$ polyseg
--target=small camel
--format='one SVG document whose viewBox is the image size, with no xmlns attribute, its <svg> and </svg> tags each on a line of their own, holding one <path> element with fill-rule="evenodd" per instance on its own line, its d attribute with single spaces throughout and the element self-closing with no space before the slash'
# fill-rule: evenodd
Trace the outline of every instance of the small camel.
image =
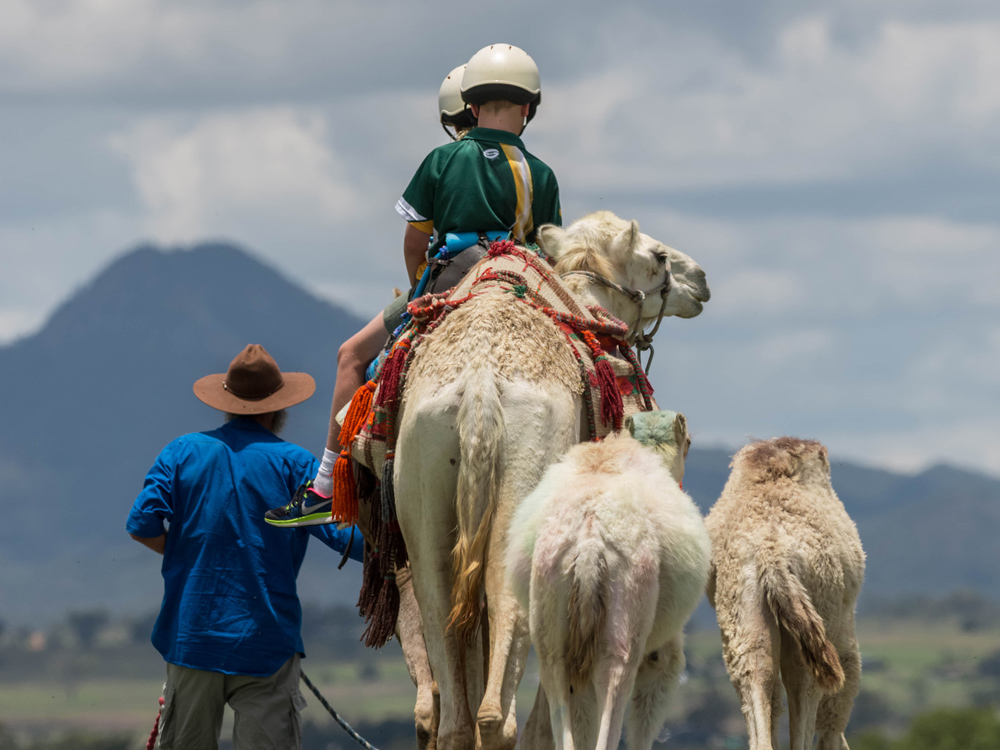
<svg viewBox="0 0 1000 750">
<path fill-rule="evenodd" d="M 860 658 L 854 627 L 854 607 L 863 581 L 865 558 L 857 530 L 832 488 L 827 450 L 819 442 L 785 437 L 749 444 L 735 455 L 727 485 L 705 521 L 714 546 L 707 597 L 717 613 L 727 670 L 740 697 L 750 739 L 750 750 L 777 749 L 782 681 L 787 692 L 792 750 L 807 750 L 818 730 L 818 750 L 849 750 L 843 734 L 860 684 Z"/>
<path fill-rule="evenodd" d="M 619 746 L 627 705 L 632 705 L 626 732 L 629 750 L 649 750 L 665 720 L 670 692 L 684 666 L 683 629 L 702 595 L 709 571 L 709 539 L 697 506 L 679 487 L 688 440 L 683 415 L 674 415 L 675 449 L 669 457 L 659 455 L 623 431 L 600 442 L 575 445 L 559 463 L 550 466 L 536 489 L 523 501 L 514 518 L 507 555 L 508 582 L 529 615 L 531 639 L 539 658 L 541 683 L 548 703 L 552 737 L 558 750 L 588 749 L 613 750 Z M 525 732 L 535 746 L 548 746 L 550 741 L 536 727 Z"/>
</svg>

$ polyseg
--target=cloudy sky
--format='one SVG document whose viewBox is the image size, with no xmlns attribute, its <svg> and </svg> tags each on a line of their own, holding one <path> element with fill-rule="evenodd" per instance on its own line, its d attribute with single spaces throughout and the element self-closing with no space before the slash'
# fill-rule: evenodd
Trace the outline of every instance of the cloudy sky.
<svg viewBox="0 0 1000 750">
<path fill-rule="evenodd" d="M 0 0 L 0 344 L 37 331 L 52 308 L 114 257 L 143 240 L 179 246 L 205 239 L 234 239 L 319 295 L 372 315 L 402 283 L 401 224 L 392 205 L 425 153 L 445 138 L 436 121 L 436 89 L 446 73 L 489 42 L 515 43 L 532 53 L 542 72 L 544 103 L 524 137 L 529 148 L 558 174 L 567 221 L 601 207 L 638 220 L 643 230 L 697 258 L 708 272 L 714 298 L 698 320 L 668 320 L 659 333 L 652 379 L 661 404 L 687 413 L 698 445 L 738 446 L 748 438 L 790 434 L 821 439 L 839 456 L 911 471 L 942 460 L 1000 474 L 1000 5 L 993 0 L 817 0 L 455 3 L 370 0 Z"/>
</svg>

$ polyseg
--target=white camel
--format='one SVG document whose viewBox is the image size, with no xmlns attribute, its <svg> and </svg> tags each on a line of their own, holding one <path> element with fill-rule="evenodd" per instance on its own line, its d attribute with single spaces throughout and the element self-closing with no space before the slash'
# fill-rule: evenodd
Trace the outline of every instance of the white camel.
<svg viewBox="0 0 1000 750">
<path fill-rule="evenodd" d="M 860 684 L 860 657 L 854 629 L 854 608 L 864 577 L 864 556 L 857 530 L 832 488 L 827 451 L 819 442 L 785 437 L 748 444 L 733 458 L 731 478 L 705 521 L 714 547 L 708 597 L 716 610 L 722 636 L 724 660 L 741 700 L 752 750 L 777 749 L 782 681 L 787 692 L 792 750 L 812 749 L 814 733 L 819 732 L 817 750 L 849 750 L 843 734 Z"/>
<path fill-rule="evenodd" d="M 431 667 L 440 691 L 439 749 L 447 750 L 472 748 L 514 748 L 517 734 L 514 695 L 522 675 L 529 645 L 526 617 L 504 580 L 503 558 L 511 516 L 522 499 L 532 491 L 546 469 L 581 439 L 583 429 L 580 372 L 562 333 L 548 316 L 506 293 L 484 293 L 456 308 L 416 350 L 400 408 L 394 472 L 398 519 L 409 553 Z M 619 288 L 604 286 L 590 276 L 570 276 L 568 281 L 586 304 L 599 304 L 637 329 L 660 314 L 694 316 L 709 296 L 703 273 L 692 261 L 640 232 L 638 226 L 604 211 L 583 218 L 565 230 L 550 226 L 539 228 L 542 249 L 557 261 L 556 272 L 587 271 L 614 282 Z M 654 292 L 667 280 L 672 252 L 687 275 L 676 279 L 663 305 L 658 293 L 653 304 L 638 303 L 620 288 Z M 488 660 L 483 659 L 477 624 L 482 607 L 488 619 Z"/>
<path fill-rule="evenodd" d="M 709 570 L 709 540 L 698 508 L 678 485 L 683 472 L 671 472 L 660 456 L 624 432 L 599 442 L 575 445 L 560 462 L 549 467 L 537 488 L 522 504 L 514 517 L 507 557 L 508 579 L 520 602 L 529 612 L 531 639 L 539 658 L 541 683 L 549 706 L 552 737 L 558 750 L 615 750 L 620 742 L 626 708 L 632 703 L 626 732 L 629 750 L 649 750 L 666 718 L 670 693 L 684 665 L 683 628 L 702 596 Z M 676 445 L 686 446 L 687 434 L 682 415 L 675 415 Z M 671 463 L 683 465 L 683 451 L 675 451 Z"/>
</svg>

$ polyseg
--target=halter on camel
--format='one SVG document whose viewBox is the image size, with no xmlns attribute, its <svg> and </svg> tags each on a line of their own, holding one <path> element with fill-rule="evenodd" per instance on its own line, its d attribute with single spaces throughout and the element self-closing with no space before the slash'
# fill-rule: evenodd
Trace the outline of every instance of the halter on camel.
<svg viewBox="0 0 1000 750">
<path fill-rule="evenodd" d="M 593 282 L 604 286 L 625 296 L 638 306 L 636 322 L 629 325 L 628 343 L 635 346 L 641 359 L 641 352 L 648 350 L 649 354 L 644 370 L 648 376 L 654 352 L 652 345 L 653 338 L 657 332 L 665 312 L 669 293 L 672 287 L 671 275 L 668 269 L 664 282 L 659 286 L 646 292 L 624 286 L 594 272 L 582 270 L 571 271 L 561 274 L 561 277 L 576 275 L 584 276 Z M 642 329 L 642 320 L 653 315 L 645 314 L 646 310 L 645 305 L 647 298 L 651 298 L 656 292 L 660 293 L 661 300 L 655 323 L 651 331 L 646 334 Z"/>
</svg>

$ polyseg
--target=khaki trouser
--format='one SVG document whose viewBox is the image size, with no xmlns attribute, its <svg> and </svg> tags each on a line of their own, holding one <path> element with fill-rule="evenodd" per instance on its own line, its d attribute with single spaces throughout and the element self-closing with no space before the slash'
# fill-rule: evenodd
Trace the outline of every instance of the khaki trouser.
<svg viewBox="0 0 1000 750">
<path fill-rule="evenodd" d="M 167 664 L 167 674 L 157 747 L 163 750 L 217 750 L 225 705 L 230 705 L 235 715 L 232 743 L 233 750 L 300 750 L 302 722 L 300 712 L 306 704 L 298 685 L 300 671 L 299 656 L 294 654 L 274 675 L 266 677 L 230 675 Z"/>
</svg>

